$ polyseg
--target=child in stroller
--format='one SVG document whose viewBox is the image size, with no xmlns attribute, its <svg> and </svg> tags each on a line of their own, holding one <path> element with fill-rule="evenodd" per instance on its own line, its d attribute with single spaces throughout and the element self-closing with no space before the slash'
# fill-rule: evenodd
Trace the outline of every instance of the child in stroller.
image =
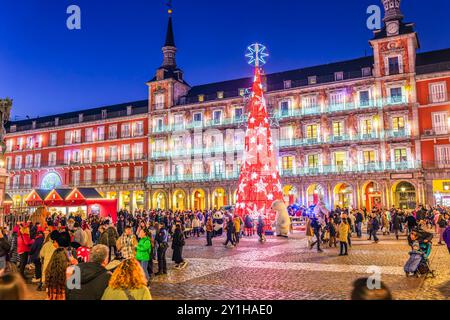
<svg viewBox="0 0 450 320">
<path fill-rule="evenodd" d="M 411 256 L 405 265 L 404 270 L 407 276 L 415 276 L 419 277 L 423 275 L 426 277 L 435 277 L 434 272 L 430 266 L 429 257 L 431 253 L 432 247 L 432 243 L 430 237 L 428 236 L 423 237 L 419 235 L 418 231 L 413 231 L 409 238 L 411 244 L 412 250 L 409 254 Z"/>
</svg>

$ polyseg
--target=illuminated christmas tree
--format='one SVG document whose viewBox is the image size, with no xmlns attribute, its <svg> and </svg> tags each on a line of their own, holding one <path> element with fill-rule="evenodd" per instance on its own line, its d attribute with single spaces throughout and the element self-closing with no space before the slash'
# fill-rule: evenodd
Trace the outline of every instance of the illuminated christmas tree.
<svg viewBox="0 0 450 320">
<path fill-rule="evenodd" d="M 251 99 L 249 105 L 248 127 L 246 132 L 244 154 L 241 168 L 235 213 L 241 216 L 248 214 L 255 218 L 261 215 L 266 219 L 266 228 L 275 220 L 275 214 L 271 209 L 273 202 L 277 200 L 283 200 L 281 180 L 279 175 L 273 141 L 271 135 L 270 124 L 262 86 L 260 64 L 265 63 L 265 58 L 268 56 L 265 52 L 265 47 L 259 44 L 255 44 L 248 48 L 250 53 L 246 56 L 250 58 L 250 63 L 255 65 L 255 73 Z"/>
</svg>

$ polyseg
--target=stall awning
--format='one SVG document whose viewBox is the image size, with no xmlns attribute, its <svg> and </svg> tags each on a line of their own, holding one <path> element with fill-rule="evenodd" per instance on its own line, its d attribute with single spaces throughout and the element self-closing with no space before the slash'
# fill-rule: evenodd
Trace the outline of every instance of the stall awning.
<svg viewBox="0 0 450 320">
<path fill-rule="evenodd" d="M 51 190 L 38 189 L 34 189 L 27 197 L 25 200 L 25 202 L 28 206 L 32 207 L 36 207 L 41 206 L 45 204 L 44 202 L 47 196 L 51 191 Z"/>
<path fill-rule="evenodd" d="M 103 198 L 96 189 L 92 188 L 76 188 L 72 190 L 71 191 L 65 199 L 67 204 L 70 206 L 75 206 L 86 205 L 89 199 L 90 200 L 98 200 L 103 199 Z"/>
</svg>

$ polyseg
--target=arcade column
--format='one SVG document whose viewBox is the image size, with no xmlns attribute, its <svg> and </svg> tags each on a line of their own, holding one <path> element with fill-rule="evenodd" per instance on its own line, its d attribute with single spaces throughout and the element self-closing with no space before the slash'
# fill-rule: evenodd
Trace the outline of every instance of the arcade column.
<svg viewBox="0 0 450 320">
<path fill-rule="evenodd" d="M 6 186 L 6 181 L 9 175 L 8 175 L 6 170 L 4 167 L 4 163 L 3 159 L 0 159 L 0 226 L 3 227 L 4 225 L 5 216 L 5 212 L 3 204 L 4 203 Z"/>
</svg>

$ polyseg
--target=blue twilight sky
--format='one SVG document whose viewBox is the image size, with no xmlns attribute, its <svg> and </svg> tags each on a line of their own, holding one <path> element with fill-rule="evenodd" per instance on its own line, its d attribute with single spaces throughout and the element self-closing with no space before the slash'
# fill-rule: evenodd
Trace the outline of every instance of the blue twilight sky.
<svg viewBox="0 0 450 320">
<path fill-rule="evenodd" d="M 0 0 L 0 96 L 14 98 L 13 118 L 22 119 L 26 116 L 39 116 L 148 98 L 145 82 L 153 77 L 155 70 L 162 62 L 161 47 L 163 43 L 167 24 L 165 0 Z M 359 57 L 371 52 L 368 41 L 373 34 L 366 27 L 366 8 L 372 4 L 379 4 L 380 0 L 192 0 L 173 0 L 175 37 L 178 48 L 178 64 L 185 72 L 185 79 L 192 85 L 249 76 L 252 71 L 246 64 L 244 53 L 248 44 L 256 41 L 264 43 L 270 50 L 271 56 L 265 72 L 275 72 Z M 450 47 L 450 0 L 403 0 L 402 8 L 407 20 L 416 23 L 423 51 Z M 82 31 L 69 31 L 66 27 L 66 8 L 73 3 L 79 5 L 82 13 Z"/>
</svg>

